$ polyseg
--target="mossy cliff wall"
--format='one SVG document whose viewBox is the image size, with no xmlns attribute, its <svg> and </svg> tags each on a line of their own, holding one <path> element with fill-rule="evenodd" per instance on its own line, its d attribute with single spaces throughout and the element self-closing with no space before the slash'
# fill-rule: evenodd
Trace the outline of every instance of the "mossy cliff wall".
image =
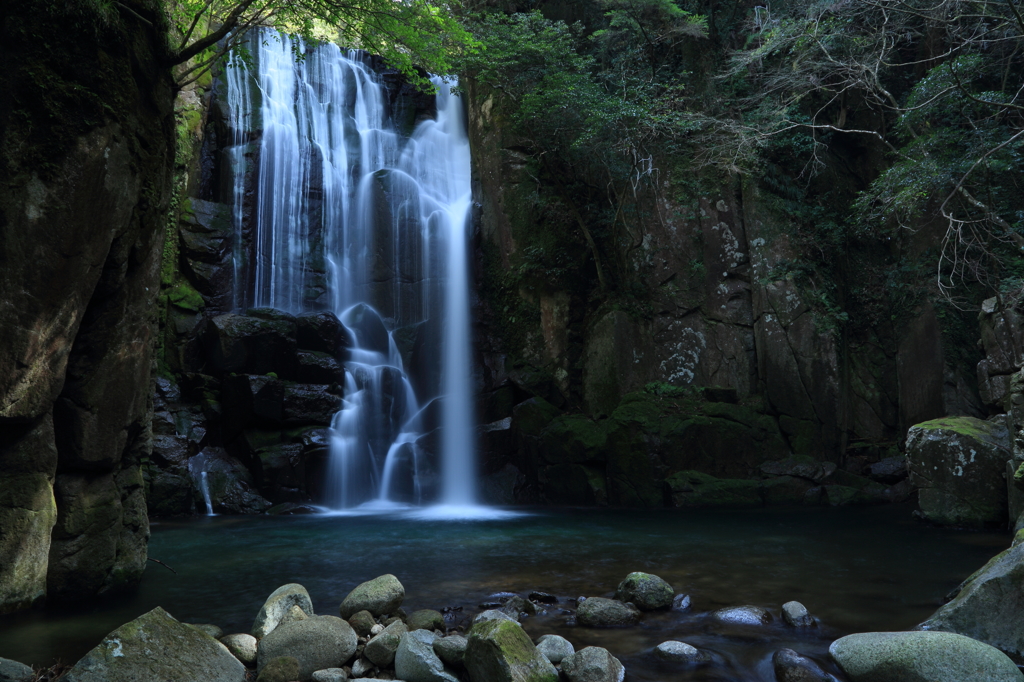
<svg viewBox="0 0 1024 682">
<path fill-rule="evenodd" d="M 0 612 L 21 608 L 44 597 L 62 602 L 108 593 L 136 582 L 144 569 L 149 531 L 139 464 L 150 448 L 150 376 L 162 234 L 170 194 L 173 153 L 172 85 L 166 63 L 166 26 L 160 4 L 152 0 L 125 0 L 119 3 L 37 1 L 8 4 L 0 32 L 2 58 L 0 120 L 0 425 Z"/>
</svg>

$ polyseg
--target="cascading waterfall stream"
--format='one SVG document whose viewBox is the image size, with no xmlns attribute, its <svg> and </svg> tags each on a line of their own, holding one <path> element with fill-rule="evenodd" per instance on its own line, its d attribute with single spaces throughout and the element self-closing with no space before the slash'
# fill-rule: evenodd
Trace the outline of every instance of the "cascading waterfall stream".
<svg viewBox="0 0 1024 682">
<path fill-rule="evenodd" d="M 236 272 L 248 261 L 249 303 L 296 313 L 317 308 L 333 309 L 353 339 L 347 360 L 343 404 L 333 421 L 326 501 L 332 508 L 376 507 L 438 502 L 447 507 L 470 507 L 476 503 L 476 485 L 469 303 L 468 221 L 472 201 L 469 146 L 461 102 L 446 82 L 436 78 L 436 117 L 419 120 L 410 136 L 400 135 L 393 119 L 408 112 L 389 104 L 388 92 L 360 55 L 328 44 L 309 49 L 299 40 L 268 31 L 250 42 L 252 65 L 233 58 L 226 70 L 236 146 L 232 151 L 236 233 L 241 236 L 246 156 L 240 148 L 251 139 L 258 146 L 253 205 L 252 243 L 246 256 L 236 254 Z"/>
</svg>

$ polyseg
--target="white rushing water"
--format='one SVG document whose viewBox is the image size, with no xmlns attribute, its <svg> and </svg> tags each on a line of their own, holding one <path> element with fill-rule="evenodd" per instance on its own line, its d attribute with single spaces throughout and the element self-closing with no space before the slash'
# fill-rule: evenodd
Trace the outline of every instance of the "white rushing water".
<svg viewBox="0 0 1024 682">
<path fill-rule="evenodd" d="M 461 101 L 441 79 L 436 79 L 436 116 L 418 121 L 410 136 L 400 135 L 393 119 L 409 114 L 392 104 L 379 76 L 369 69 L 361 56 L 328 44 L 312 49 L 289 37 L 266 31 L 250 44 L 252 63 L 247 67 L 237 58 L 227 67 L 229 100 L 235 134 L 233 154 L 236 233 L 241 236 L 246 158 L 241 148 L 250 137 L 258 141 L 251 264 L 245 276 L 252 284 L 247 303 L 296 313 L 325 307 L 336 312 L 354 341 L 347 361 L 343 408 L 334 417 L 326 502 L 334 509 L 375 508 L 437 502 L 457 516 L 471 515 L 477 500 L 470 339 L 468 225 L 472 200 L 469 145 Z M 236 273 L 246 259 L 236 254 Z M 258 96 L 253 97 L 250 78 L 255 78 Z M 262 130 L 241 134 L 257 125 Z"/>
</svg>

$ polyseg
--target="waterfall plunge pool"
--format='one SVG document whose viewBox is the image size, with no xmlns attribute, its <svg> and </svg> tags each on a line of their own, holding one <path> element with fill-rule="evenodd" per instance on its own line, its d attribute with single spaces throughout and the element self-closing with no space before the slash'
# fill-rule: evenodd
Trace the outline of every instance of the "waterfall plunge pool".
<svg viewBox="0 0 1024 682">
<path fill-rule="evenodd" d="M 264 599 L 281 584 L 297 581 L 309 590 L 318 613 L 336 615 L 339 603 L 356 584 L 385 573 L 395 573 L 406 587 L 405 609 L 463 607 L 457 617 L 469 620 L 491 593 L 544 591 L 560 598 L 547 614 L 524 619 L 524 627 L 533 638 L 550 631 L 566 637 L 576 646 L 604 645 L 623 661 L 631 680 L 774 680 L 770 660 L 774 651 L 785 646 L 822 659 L 832 639 L 856 631 L 909 629 L 932 613 L 951 589 L 1010 543 L 1008 533 L 956 531 L 925 526 L 912 520 L 910 505 L 865 508 L 666 511 L 587 509 L 532 509 L 517 517 L 488 521 L 421 520 L 401 514 L 276 517 L 204 517 L 154 522 L 149 554 L 177 572 L 150 561 L 139 590 L 106 606 L 77 612 L 34 611 L 0 618 L 0 656 L 36 665 L 75 661 L 114 628 L 160 604 L 182 622 L 214 623 L 228 632 L 247 632 Z M 599 631 L 565 624 L 567 598 L 610 595 L 627 573 L 637 570 L 658 574 L 693 599 L 690 611 L 647 614 L 639 627 Z M 721 664 L 684 673 L 660 667 L 649 652 L 655 645 L 674 638 L 717 653 Z M 730 631 L 709 624 L 706 613 L 729 605 L 765 605 L 776 615 L 776 623 L 762 628 Z M 819 627 L 800 634 L 779 623 L 780 604 L 796 599 L 821 621 Z"/>
</svg>

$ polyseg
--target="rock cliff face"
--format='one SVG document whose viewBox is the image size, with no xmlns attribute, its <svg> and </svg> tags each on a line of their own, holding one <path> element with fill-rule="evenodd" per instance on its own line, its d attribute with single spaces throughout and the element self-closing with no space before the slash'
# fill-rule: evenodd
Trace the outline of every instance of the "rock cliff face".
<svg viewBox="0 0 1024 682">
<path fill-rule="evenodd" d="M 139 463 L 150 452 L 150 378 L 163 225 L 170 195 L 170 172 L 173 155 L 172 83 L 163 62 L 166 27 L 157 2 L 129 0 L 105 15 L 86 3 L 22 3 L 7 9 L 0 39 L 5 67 L 2 77 L 0 203 L 0 453 L 0 612 L 24 607 L 45 596 L 54 601 L 82 599 L 124 588 L 142 576 L 149 532 Z"/>
</svg>

